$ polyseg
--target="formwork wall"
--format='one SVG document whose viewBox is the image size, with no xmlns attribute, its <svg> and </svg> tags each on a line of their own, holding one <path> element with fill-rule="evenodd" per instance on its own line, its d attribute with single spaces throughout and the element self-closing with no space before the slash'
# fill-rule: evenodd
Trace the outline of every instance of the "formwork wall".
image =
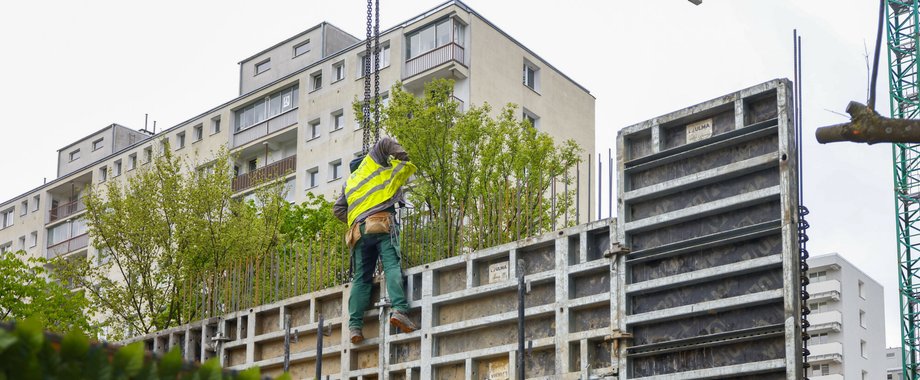
<svg viewBox="0 0 920 380">
<path fill-rule="evenodd" d="M 285 315 L 291 319 L 290 369 L 294 379 L 313 378 L 317 362 L 317 329 L 321 314 L 329 330 L 323 341 L 322 374 L 332 379 L 510 379 L 517 372 L 517 274 L 522 270 L 530 287 L 525 299 L 525 377 L 552 379 L 608 378 L 631 379 L 801 379 L 801 330 L 799 324 L 799 257 L 796 242 L 797 190 L 796 153 L 791 122 L 791 84 L 786 80 L 774 80 L 623 129 L 618 136 L 618 219 L 598 221 L 454 257 L 403 271 L 412 317 L 422 330 L 408 334 L 393 331 L 378 308 L 365 313 L 364 344 L 351 345 L 347 329 L 348 285 L 341 286 L 139 337 L 150 350 L 162 353 L 178 345 L 188 360 L 202 361 L 216 356 L 226 368 L 242 369 L 258 365 L 269 376 L 282 373 Z M 375 284 L 371 301 L 386 297 Z"/>
<path fill-rule="evenodd" d="M 345 285 L 163 331 L 135 339 L 144 341 L 148 349 L 161 354 L 178 345 L 186 359 L 198 361 L 217 356 L 225 367 L 240 369 L 259 366 L 263 374 L 277 375 L 282 372 L 284 345 L 283 316 L 289 315 L 293 339 L 290 344 L 290 371 L 295 379 L 315 377 L 318 321 L 321 314 L 329 331 L 323 340 L 322 373 L 332 379 L 507 379 L 516 372 L 517 329 L 517 275 L 522 269 L 530 288 L 525 297 L 525 337 L 528 349 L 524 359 L 527 378 L 579 378 L 588 372 L 597 376 L 611 376 L 619 365 L 613 342 L 607 340 L 617 310 L 611 306 L 616 286 L 612 286 L 616 261 L 610 257 L 611 242 L 616 235 L 615 221 L 602 220 L 404 270 L 406 291 L 411 307 L 410 316 L 422 329 L 412 333 L 399 333 L 381 321 L 379 308 L 365 313 L 364 342 L 358 345 L 349 343 L 347 307 L 350 287 Z M 376 303 L 381 297 L 378 277 L 371 298 Z"/>
<path fill-rule="evenodd" d="M 618 328 L 633 335 L 630 346 L 620 358 L 621 378 L 657 378 L 678 379 L 705 378 L 801 379 L 801 336 L 799 323 L 799 257 L 796 238 L 797 196 L 796 150 L 792 128 L 791 83 L 787 80 L 775 80 L 625 128 L 618 135 L 618 238 L 631 252 L 620 257 L 623 291 L 617 294 Z"/>
</svg>

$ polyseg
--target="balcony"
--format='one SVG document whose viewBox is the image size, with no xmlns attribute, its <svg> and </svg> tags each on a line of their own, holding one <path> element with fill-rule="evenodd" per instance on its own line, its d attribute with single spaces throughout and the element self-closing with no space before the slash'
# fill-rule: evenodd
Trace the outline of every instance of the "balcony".
<svg viewBox="0 0 920 380">
<path fill-rule="evenodd" d="M 406 61 L 405 66 L 405 75 L 403 79 L 412 77 L 443 64 L 454 61 L 462 65 L 464 64 L 464 47 L 452 42 L 417 56 Z"/>
<path fill-rule="evenodd" d="M 811 326 L 809 329 L 810 332 L 823 332 L 828 330 L 836 332 L 840 332 L 842 328 L 842 314 L 838 311 L 829 311 L 825 312 L 820 312 L 809 315 L 808 320 Z"/>
<path fill-rule="evenodd" d="M 275 116 L 267 120 L 235 133 L 232 140 L 233 148 L 239 147 L 263 137 L 274 133 L 296 124 L 297 122 L 297 107 L 286 112 Z"/>
<path fill-rule="evenodd" d="M 809 362 L 814 363 L 831 361 L 839 363 L 842 363 L 843 357 L 842 352 L 843 352 L 841 343 L 837 342 L 831 342 L 827 343 L 807 346 L 809 351 L 810 351 Z"/>
<path fill-rule="evenodd" d="M 824 281 L 816 282 L 809 284 L 807 289 L 810 295 L 811 300 L 831 299 L 835 301 L 839 301 L 841 288 L 840 282 L 836 280 L 826 280 Z"/>
<path fill-rule="evenodd" d="M 239 192 L 248 189 L 252 187 L 280 177 L 285 176 L 296 171 L 296 155 L 292 155 L 270 164 L 264 166 L 253 171 L 238 176 L 233 179 L 232 184 L 233 192 Z"/>
<path fill-rule="evenodd" d="M 837 374 L 829 374 L 831 375 L 817 376 L 809 376 L 808 378 L 812 380 L 844 380 L 844 379 L 843 375 Z"/>
<path fill-rule="evenodd" d="M 78 198 L 77 200 L 59 205 L 50 209 L 48 213 L 47 223 L 52 223 L 59 220 L 62 220 L 79 213 L 85 210 L 85 206 L 81 198 Z"/>
<path fill-rule="evenodd" d="M 83 234 L 76 236 L 64 241 L 51 245 L 47 246 L 47 253 L 46 257 L 50 259 L 86 248 L 88 246 L 89 238 L 88 232 Z"/>
</svg>

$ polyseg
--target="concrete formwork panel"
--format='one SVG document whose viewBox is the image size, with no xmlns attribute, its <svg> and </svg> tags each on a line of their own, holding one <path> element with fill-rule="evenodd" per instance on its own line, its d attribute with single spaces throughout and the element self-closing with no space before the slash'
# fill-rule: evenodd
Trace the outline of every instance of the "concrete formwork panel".
<svg viewBox="0 0 920 380">
<path fill-rule="evenodd" d="M 624 288 L 617 301 L 617 328 L 632 335 L 628 347 L 620 357 L 620 378 L 694 379 L 699 378 L 776 378 L 795 379 L 801 377 L 801 335 L 799 323 L 799 257 L 796 244 L 797 178 L 791 104 L 791 83 L 787 80 L 774 80 L 622 129 L 618 135 L 618 239 L 630 252 L 618 258 Z"/>
<path fill-rule="evenodd" d="M 291 324 L 290 370 L 294 378 L 312 378 L 315 374 L 318 350 L 316 342 L 319 318 L 323 316 L 328 335 L 324 336 L 322 371 L 332 379 L 496 379 L 516 373 L 517 343 L 517 275 L 522 271 L 530 285 L 525 298 L 525 373 L 527 378 L 581 378 L 589 374 L 596 376 L 615 374 L 619 363 L 614 343 L 609 340 L 615 312 L 613 299 L 617 289 L 615 260 L 610 257 L 611 243 L 616 238 L 616 224 L 611 220 L 602 220 L 443 260 L 403 271 L 411 309 L 409 314 L 423 329 L 412 333 L 402 333 L 381 322 L 379 307 L 365 313 L 364 344 L 351 345 L 347 331 L 348 284 L 190 324 L 137 338 L 159 353 L 179 346 L 185 358 L 195 361 L 217 356 L 224 366 L 236 369 L 258 366 L 268 375 L 282 372 L 284 349 L 284 320 L 287 315 Z M 381 296 L 378 277 L 371 300 L 376 303 Z"/>
</svg>

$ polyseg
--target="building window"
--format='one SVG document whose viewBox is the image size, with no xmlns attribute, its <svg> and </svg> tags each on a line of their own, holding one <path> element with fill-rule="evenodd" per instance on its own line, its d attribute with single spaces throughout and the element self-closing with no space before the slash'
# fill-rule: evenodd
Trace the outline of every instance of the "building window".
<svg viewBox="0 0 920 380">
<path fill-rule="evenodd" d="M 311 75 L 311 90 L 314 91 L 319 89 L 322 88 L 322 72 L 320 71 Z"/>
<path fill-rule="evenodd" d="M 812 344 L 823 344 L 828 342 L 828 334 L 826 333 L 820 333 L 818 334 L 811 334 L 811 337 L 809 341 Z"/>
<path fill-rule="evenodd" d="M 26 237 L 24 236 L 20 236 L 18 239 L 18 241 L 17 246 L 19 250 L 24 250 L 26 247 Z"/>
<path fill-rule="evenodd" d="M 148 147 L 143 150 L 144 155 L 144 163 L 150 163 L 152 160 L 152 148 L 150 147 Z"/>
<path fill-rule="evenodd" d="M 309 133 L 310 138 L 307 140 L 317 139 L 320 135 L 320 119 L 316 119 L 308 123 Z"/>
<path fill-rule="evenodd" d="M 177 146 L 176 150 L 181 149 L 185 147 L 186 136 L 185 132 L 182 132 L 176 135 L 177 145 Z"/>
<path fill-rule="evenodd" d="M 345 70 L 344 61 L 342 61 L 338 63 L 333 65 L 333 82 L 336 82 L 344 79 L 345 75 Z"/>
<path fill-rule="evenodd" d="M 254 76 L 255 75 L 257 75 L 267 71 L 271 68 L 271 62 L 269 58 L 265 60 L 255 64 Z"/>
<path fill-rule="evenodd" d="M 253 172 L 258 169 L 257 163 L 257 159 L 253 159 L 249 161 L 248 162 L 248 172 Z"/>
<path fill-rule="evenodd" d="M 864 282 L 860 280 L 859 282 L 858 280 L 858 294 L 860 298 L 864 299 L 866 298 L 864 290 L 865 286 L 864 287 Z"/>
<path fill-rule="evenodd" d="M 193 142 L 201 141 L 203 138 L 203 128 L 202 124 L 197 126 L 193 127 Z"/>
<path fill-rule="evenodd" d="M 809 279 L 813 282 L 821 281 L 825 281 L 827 278 L 827 272 L 825 271 L 820 271 L 816 272 L 813 272 L 809 273 Z"/>
<path fill-rule="evenodd" d="M 12 226 L 15 220 L 14 217 L 14 208 L 10 208 L 6 210 L 1 212 L 0 213 L 0 228 L 6 228 Z"/>
<path fill-rule="evenodd" d="M 390 64 L 390 48 L 388 44 L 381 47 L 378 55 L 380 63 L 378 69 L 382 69 L 388 67 Z M 367 56 L 364 54 L 359 55 L 357 71 L 356 75 L 360 78 L 364 76 L 364 65 L 367 60 Z M 370 62 L 370 71 L 373 72 L 374 68 L 374 62 Z"/>
<path fill-rule="evenodd" d="M 866 315 L 865 311 L 861 310 L 859 310 L 859 325 L 864 328 L 867 328 Z"/>
<path fill-rule="evenodd" d="M 23 216 L 27 214 L 28 210 L 28 200 L 25 200 L 21 202 L 20 212 L 20 216 Z"/>
<path fill-rule="evenodd" d="M 522 119 L 527 123 L 529 123 L 529 127 L 536 129 L 539 129 L 539 120 L 540 118 L 533 113 L 525 109 L 524 108 L 522 115 Z"/>
<path fill-rule="evenodd" d="M 314 168 L 307 170 L 306 175 L 307 173 L 307 179 L 306 177 L 307 182 L 306 184 L 308 189 L 310 189 L 314 188 L 318 186 L 318 167 L 314 167 Z"/>
<path fill-rule="evenodd" d="M 122 165 L 121 160 L 118 160 L 113 163 L 113 177 L 117 177 L 121 175 L 121 173 Z"/>
<path fill-rule="evenodd" d="M 304 54 L 310 51 L 311 47 L 310 40 L 307 40 L 293 47 L 293 57 L 296 57 Z"/>
<path fill-rule="evenodd" d="M 99 174 L 99 182 L 103 182 L 107 180 L 108 175 L 108 171 L 107 167 L 103 166 L 104 167 L 99 168 L 98 172 Z"/>
<path fill-rule="evenodd" d="M 32 204 L 33 208 L 32 207 L 32 212 L 35 212 L 39 210 L 40 206 L 40 195 L 35 195 L 33 198 Z"/>
<path fill-rule="evenodd" d="M 0 246 L 0 253 L 4 253 L 9 252 L 11 251 L 12 243 L 13 242 L 8 242 Z"/>
<path fill-rule="evenodd" d="M 813 372 L 812 376 L 825 376 L 830 375 L 830 368 L 829 364 L 812 364 Z"/>
<path fill-rule="evenodd" d="M 137 157 L 136 153 L 129 155 L 128 160 L 128 164 L 127 171 L 129 171 L 135 169 L 137 165 Z"/>
<path fill-rule="evenodd" d="M 298 86 L 295 86 L 279 91 L 244 107 L 236 111 L 236 132 L 241 131 L 277 115 L 295 108 L 298 98 Z"/>
<path fill-rule="evenodd" d="M 338 180 L 342 178 L 342 172 L 341 168 L 342 164 L 341 160 L 336 160 L 329 163 L 330 173 L 330 181 Z"/>
<path fill-rule="evenodd" d="M 407 59 L 411 59 L 442 46 L 453 43 L 463 46 L 462 38 L 463 34 L 463 25 L 451 18 L 448 18 L 427 26 L 407 36 Z"/>
<path fill-rule="evenodd" d="M 812 313 L 821 312 L 821 311 L 825 311 L 827 307 L 827 303 L 826 301 L 824 302 L 816 302 L 810 303 L 808 307 Z"/>
<path fill-rule="evenodd" d="M 29 247 L 31 248 L 36 246 L 37 244 L 38 235 L 37 231 L 34 231 L 30 233 L 29 243 Z"/>
<path fill-rule="evenodd" d="M 863 358 L 868 358 L 868 356 L 866 342 L 862 340 L 860 342 L 860 353 Z"/>
<path fill-rule="evenodd" d="M 69 153 L 69 161 L 72 162 L 80 158 L 80 150 L 78 149 Z"/>
<path fill-rule="evenodd" d="M 343 128 L 344 126 L 344 115 L 343 110 L 339 110 L 333 113 L 332 114 L 332 120 L 333 130 L 339 130 Z"/>
<path fill-rule="evenodd" d="M 92 142 L 92 150 L 95 151 L 100 149 L 103 148 L 103 143 L 104 139 L 100 138 Z"/>
<path fill-rule="evenodd" d="M 215 134 L 220 132 L 221 128 L 221 121 L 220 117 L 218 117 L 211 120 L 211 134 Z"/>
<path fill-rule="evenodd" d="M 523 63 L 523 84 L 529 88 L 535 91 L 539 91 L 539 69 L 534 66 L 528 62 Z"/>
</svg>

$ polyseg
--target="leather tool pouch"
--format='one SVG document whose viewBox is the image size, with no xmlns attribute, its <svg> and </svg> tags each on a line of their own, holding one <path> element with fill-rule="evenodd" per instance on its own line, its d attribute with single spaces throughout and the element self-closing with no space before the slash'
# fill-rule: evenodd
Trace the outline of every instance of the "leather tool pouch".
<svg viewBox="0 0 920 380">
<path fill-rule="evenodd" d="M 349 249 L 353 249 L 355 245 L 360 238 L 361 237 L 360 232 L 360 223 L 356 223 L 345 233 L 345 242 Z"/>
<path fill-rule="evenodd" d="M 364 222 L 365 224 L 365 234 L 384 233 L 389 233 L 391 229 L 391 214 L 388 212 L 379 212 L 367 217 Z"/>
</svg>

